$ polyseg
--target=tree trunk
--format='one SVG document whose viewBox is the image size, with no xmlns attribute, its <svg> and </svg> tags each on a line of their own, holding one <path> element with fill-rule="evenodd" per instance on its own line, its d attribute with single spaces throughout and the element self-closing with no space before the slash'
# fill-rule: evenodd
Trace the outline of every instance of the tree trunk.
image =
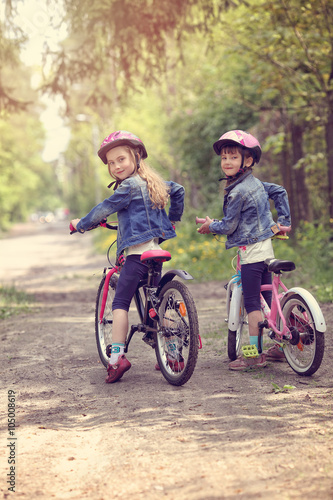
<svg viewBox="0 0 333 500">
<path fill-rule="evenodd" d="M 282 182 L 284 187 L 287 191 L 288 195 L 291 214 L 292 222 L 292 226 L 295 230 L 299 224 L 298 207 L 297 207 L 295 190 L 294 187 L 292 167 L 290 159 L 288 140 L 289 138 L 289 124 L 286 115 L 282 121 L 284 125 L 285 132 L 284 136 L 285 136 L 283 148 L 281 152 L 281 160 L 280 169 L 282 176 Z"/>
<path fill-rule="evenodd" d="M 328 206 L 329 220 L 331 228 L 333 228 L 333 91 L 329 98 L 329 107 L 328 118 L 327 122 L 325 126 L 326 146 L 327 157 L 328 187 Z"/>
<path fill-rule="evenodd" d="M 295 188 L 294 193 L 296 200 L 298 217 L 299 221 L 313 221 L 313 213 L 309 198 L 308 188 L 306 184 L 306 175 L 304 166 L 300 166 L 296 168 L 293 168 L 293 173 L 292 171 L 294 181 L 293 184 Z M 292 119 L 290 126 L 292 146 L 293 156 L 293 165 L 295 166 L 299 160 L 303 159 L 303 126 L 295 123 Z"/>
</svg>

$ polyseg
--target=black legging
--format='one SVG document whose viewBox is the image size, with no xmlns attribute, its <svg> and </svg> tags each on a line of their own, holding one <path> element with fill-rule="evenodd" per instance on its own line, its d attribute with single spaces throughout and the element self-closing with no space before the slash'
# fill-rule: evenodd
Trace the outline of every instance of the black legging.
<svg viewBox="0 0 333 500">
<path fill-rule="evenodd" d="M 260 287 L 264 284 L 272 284 L 272 277 L 270 272 L 268 272 L 267 267 L 262 260 L 262 262 L 241 265 L 241 277 L 244 299 L 244 305 L 247 313 L 259 310 L 261 310 L 260 295 Z M 270 291 L 265 291 L 263 295 L 269 307 L 271 306 L 272 292 Z"/>
<path fill-rule="evenodd" d="M 121 270 L 112 306 L 112 310 L 121 309 L 128 311 L 137 286 L 140 281 L 147 279 L 148 273 L 148 266 L 140 260 L 141 255 L 134 255 L 129 255 L 126 259 L 124 266 Z M 155 286 L 159 281 L 161 276 L 162 266 L 162 262 L 156 266 L 160 274 L 155 279 Z"/>
</svg>

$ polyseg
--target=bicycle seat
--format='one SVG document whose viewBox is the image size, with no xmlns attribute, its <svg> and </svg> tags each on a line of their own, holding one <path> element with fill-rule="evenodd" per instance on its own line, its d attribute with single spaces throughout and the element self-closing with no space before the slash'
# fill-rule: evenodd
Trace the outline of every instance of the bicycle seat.
<svg viewBox="0 0 333 500">
<path fill-rule="evenodd" d="M 168 251 L 162 250 L 150 250 L 142 253 L 140 260 L 143 262 L 145 262 L 149 260 L 152 260 L 156 262 L 163 262 L 168 261 L 171 259 L 171 255 Z"/>
<path fill-rule="evenodd" d="M 267 265 L 268 271 L 276 273 L 278 273 L 282 271 L 288 272 L 294 270 L 295 270 L 296 267 L 294 262 L 285 260 L 273 259 L 267 259 L 263 262 Z"/>
</svg>

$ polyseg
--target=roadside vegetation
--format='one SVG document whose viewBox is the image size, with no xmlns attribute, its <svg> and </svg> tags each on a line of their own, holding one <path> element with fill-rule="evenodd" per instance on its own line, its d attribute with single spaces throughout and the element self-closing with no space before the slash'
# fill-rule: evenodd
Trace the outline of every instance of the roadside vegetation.
<svg viewBox="0 0 333 500">
<path fill-rule="evenodd" d="M 34 297 L 24 292 L 19 290 L 14 286 L 4 286 L 0 285 L 0 320 L 7 319 L 12 316 L 25 312 L 32 312 L 32 304 L 34 301 Z"/>
</svg>

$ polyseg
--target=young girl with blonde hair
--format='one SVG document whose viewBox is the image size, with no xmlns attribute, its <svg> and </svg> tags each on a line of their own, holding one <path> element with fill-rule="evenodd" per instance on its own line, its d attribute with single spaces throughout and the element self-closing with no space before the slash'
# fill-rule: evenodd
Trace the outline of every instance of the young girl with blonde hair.
<svg viewBox="0 0 333 500">
<path fill-rule="evenodd" d="M 115 179 L 115 193 L 96 206 L 82 219 L 75 219 L 70 222 L 77 231 L 83 233 L 103 219 L 114 213 L 118 214 L 117 258 L 124 253 L 126 257 L 125 263 L 120 274 L 112 307 L 113 311 L 113 333 L 111 354 L 106 382 L 111 383 L 116 382 L 132 366 L 123 353 L 128 329 L 128 311 L 137 286 L 140 280 L 146 279 L 148 269 L 146 264 L 140 261 L 140 256 L 144 251 L 158 249 L 160 243 L 176 236 L 173 223 L 180 221 L 184 208 L 184 187 L 171 181 L 166 182 L 150 167 L 143 161 L 148 155 L 143 142 L 135 135 L 126 131 L 117 131 L 106 137 L 98 151 L 98 155 L 104 163 L 108 165 L 109 174 Z M 168 215 L 165 209 L 169 200 L 170 205 Z"/>
</svg>

